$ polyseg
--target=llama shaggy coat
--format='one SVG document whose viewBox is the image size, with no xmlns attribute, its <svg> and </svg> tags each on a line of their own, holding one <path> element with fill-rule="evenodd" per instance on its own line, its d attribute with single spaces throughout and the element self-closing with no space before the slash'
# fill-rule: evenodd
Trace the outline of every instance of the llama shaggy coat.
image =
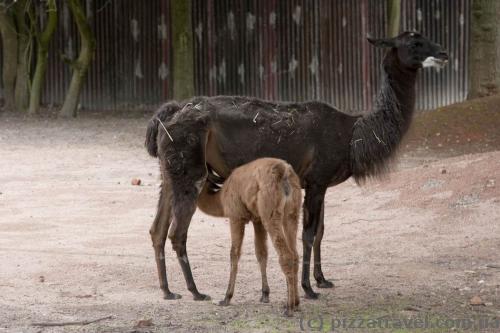
<svg viewBox="0 0 500 333">
<path fill-rule="evenodd" d="M 167 103 L 160 108 L 148 125 L 146 140 L 148 152 L 159 159 L 162 170 L 163 185 L 157 213 L 150 230 L 155 254 L 160 283 L 165 298 L 174 299 L 181 296 L 169 291 L 166 273 L 164 248 L 167 235 L 176 253 L 188 287 L 196 301 L 210 298 L 197 290 L 187 255 L 186 243 L 189 226 L 202 185 L 213 176 L 210 170 L 223 178 L 228 177 L 233 169 L 259 158 L 270 157 L 282 159 L 291 165 L 299 177 L 305 190 L 302 241 L 303 248 L 302 283 L 306 298 L 313 299 L 319 297 L 310 285 L 310 264 L 314 263 L 313 274 L 319 288 L 331 288 L 334 284 L 325 278 L 321 265 L 321 244 L 324 232 L 324 199 L 327 188 L 340 184 L 352 176 L 358 182 L 384 174 L 411 122 L 415 106 L 415 90 L 417 75 L 421 68 L 432 66 L 444 67 L 449 57 L 442 47 L 416 32 L 408 31 L 392 38 L 367 39 L 372 45 L 388 49 L 382 63 L 382 83 L 374 108 L 370 113 L 356 116 L 345 113 L 328 104 L 319 101 L 291 102 L 266 101 L 251 97 L 233 96 L 196 97 L 187 101 Z"/>
<path fill-rule="evenodd" d="M 302 196 L 299 178 L 291 166 L 282 160 L 271 158 L 262 158 L 244 165 L 234 170 L 219 191 L 214 192 L 213 184 L 206 182 L 198 199 L 198 207 L 207 214 L 219 217 L 226 217 L 230 218 L 231 236 L 231 269 L 230 278 L 225 298 L 218 304 L 227 306 L 233 296 L 238 262 L 240 257 L 245 225 L 249 220 L 253 222 L 255 233 L 255 246 L 256 256 L 260 266 L 262 278 L 262 302 L 268 302 L 269 288 L 266 275 L 267 257 L 267 232 L 270 236 L 279 258 L 279 262 L 287 282 L 287 299 L 286 314 L 290 316 L 299 303 L 298 292 L 298 258 L 296 242 L 299 214 Z"/>
</svg>

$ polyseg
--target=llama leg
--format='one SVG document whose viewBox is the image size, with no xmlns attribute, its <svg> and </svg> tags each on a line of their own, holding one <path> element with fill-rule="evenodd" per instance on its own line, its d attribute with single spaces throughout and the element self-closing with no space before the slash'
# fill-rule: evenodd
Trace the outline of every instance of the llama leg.
<svg viewBox="0 0 500 333">
<path fill-rule="evenodd" d="M 168 149 L 165 156 L 169 156 L 166 166 L 168 170 L 172 186 L 173 221 L 168 233 L 173 249 L 176 253 L 180 265 L 187 285 L 188 290 L 192 293 L 194 300 L 208 300 L 210 297 L 199 292 L 194 281 L 186 249 L 187 234 L 192 217 L 196 209 L 196 202 L 200 191 L 204 183 L 207 174 L 203 150 L 203 146 L 197 146 L 201 141 L 196 141 L 194 137 L 188 142 L 183 142 L 183 138 L 180 133 L 174 132 L 170 134 L 176 137 L 174 142 L 180 145 L 176 150 Z M 191 131 L 196 132 L 196 128 Z"/>
<path fill-rule="evenodd" d="M 305 297 L 309 299 L 317 299 L 319 295 L 312 290 L 310 283 L 310 270 L 311 250 L 320 220 L 321 209 L 324 199 L 326 189 L 317 187 L 311 187 L 306 187 L 306 193 L 304 203 L 304 210 L 303 233 L 302 237 L 303 241 L 303 259 L 302 282 L 302 286 L 305 293 Z"/>
<path fill-rule="evenodd" d="M 268 251 L 267 250 L 267 233 L 261 222 L 257 221 L 253 222 L 255 237 L 254 236 L 255 248 L 255 252 L 260 269 L 261 273 L 262 281 L 262 295 L 260 301 L 264 303 L 269 303 L 269 295 L 270 291 L 268 283 L 266 270 L 267 268 Z"/>
<path fill-rule="evenodd" d="M 323 274 L 321 266 L 321 244 L 323 236 L 324 230 L 324 202 L 323 202 L 321 211 L 320 220 L 317 233 L 314 242 L 313 246 L 314 258 L 314 267 L 313 271 L 314 273 L 314 277 L 317 283 L 317 288 L 331 288 L 335 285 L 330 281 L 326 280 Z"/>
<path fill-rule="evenodd" d="M 286 245 L 284 239 L 279 237 L 275 241 L 275 246 L 278 253 L 280 266 L 285 276 L 287 284 L 287 300 L 285 312 L 284 314 L 287 316 L 292 316 L 294 311 L 296 307 L 296 288 L 293 286 L 296 284 L 296 280 L 294 278 L 294 257 L 290 250 L 286 248 L 281 246 L 281 244 Z M 279 247 L 282 250 L 278 250 Z"/>
<path fill-rule="evenodd" d="M 194 300 L 210 300 L 210 296 L 199 293 L 193 278 L 186 247 L 187 237 L 187 233 L 192 216 L 194 214 L 196 207 L 196 200 L 192 201 L 187 201 L 180 203 L 174 204 L 174 219 L 172 227 L 170 229 L 168 236 L 171 240 L 172 246 L 177 255 L 178 260 L 180 265 L 187 285 L 187 289 L 192 293 Z"/>
<path fill-rule="evenodd" d="M 292 252 L 287 243 L 287 239 L 283 232 L 282 221 L 272 219 L 266 226 L 272 240 L 274 246 L 279 257 L 279 262 L 282 270 L 286 278 L 287 284 L 287 300 L 285 314 L 287 316 L 291 316 L 295 307 L 296 300 L 293 286 L 294 282 L 293 276 L 294 274 L 294 264 L 296 261 Z"/>
<path fill-rule="evenodd" d="M 173 293 L 169 290 L 166 270 L 164 248 L 168 230 L 171 220 L 171 190 L 168 183 L 164 179 L 160 195 L 156 216 L 150 229 L 150 233 L 155 253 L 155 257 L 160 285 L 164 295 L 164 299 L 177 299 L 182 297 L 178 294 Z"/>
<path fill-rule="evenodd" d="M 225 297 L 218 305 L 225 306 L 229 305 L 230 301 L 234 294 L 234 290 L 237 272 L 239 259 L 241 254 L 241 250 L 244 234 L 245 223 L 246 221 L 234 219 L 230 219 L 231 235 L 231 240 L 230 263 L 230 277 Z"/>
<path fill-rule="evenodd" d="M 293 263 L 293 274 L 292 293 L 294 300 L 294 304 L 297 308 L 300 302 L 299 300 L 298 289 L 298 276 L 299 258 L 297 250 L 297 243 L 296 245 L 298 222 L 298 216 L 299 212 L 296 214 L 292 214 L 292 216 L 289 216 L 284 228 L 284 231 L 288 247 L 292 253 L 294 262 Z"/>
</svg>

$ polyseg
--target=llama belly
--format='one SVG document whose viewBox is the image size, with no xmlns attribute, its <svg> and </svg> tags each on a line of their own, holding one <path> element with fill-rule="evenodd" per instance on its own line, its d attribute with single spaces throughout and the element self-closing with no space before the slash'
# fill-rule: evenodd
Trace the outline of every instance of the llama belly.
<svg viewBox="0 0 500 333">
<path fill-rule="evenodd" d="M 213 131 L 208 140 L 206 160 L 213 168 L 217 173 L 226 178 L 234 168 L 235 168 L 260 158 L 269 157 L 278 158 L 284 160 L 291 165 L 301 179 L 307 173 L 313 160 L 315 151 L 314 147 L 310 144 L 305 144 L 303 138 L 296 136 L 291 136 L 284 138 L 278 143 L 279 136 L 269 135 L 262 135 L 258 130 L 250 129 L 243 129 L 239 132 L 235 132 L 231 130 L 225 130 L 219 127 Z"/>
<path fill-rule="evenodd" d="M 214 135 L 213 131 L 209 131 L 207 140 L 205 153 L 206 163 L 210 165 L 215 172 L 224 178 L 227 178 L 231 172 L 231 168 L 228 167 L 223 157 L 215 139 L 215 135 Z"/>
</svg>

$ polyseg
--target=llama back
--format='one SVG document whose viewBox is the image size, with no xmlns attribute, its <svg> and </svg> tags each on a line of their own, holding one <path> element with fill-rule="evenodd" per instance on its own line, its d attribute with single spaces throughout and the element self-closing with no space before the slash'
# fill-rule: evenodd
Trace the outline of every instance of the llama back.
<svg viewBox="0 0 500 333">
<path fill-rule="evenodd" d="M 300 179 L 289 164 L 282 160 L 271 158 L 261 158 L 236 168 L 226 180 L 223 185 L 221 190 L 215 193 L 210 191 L 208 181 L 204 186 L 198 198 L 198 207 L 207 214 L 214 216 L 239 217 L 251 215 L 270 218 L 276 214 L 282 216 L 289 213 L 298 214 L 296 207 L 299 207 L 302 199 Z"/>
</svg>

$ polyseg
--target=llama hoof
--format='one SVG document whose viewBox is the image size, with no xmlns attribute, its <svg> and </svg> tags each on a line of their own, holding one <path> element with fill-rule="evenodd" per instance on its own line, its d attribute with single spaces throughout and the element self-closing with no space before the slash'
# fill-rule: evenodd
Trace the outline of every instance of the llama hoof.
<svg viewBox="0 0 500 333">
<path fill-rule="evenodd" d="M 211 297 L 208 295 L 202 294 L 200 293 L 195 295 L 194 294 L 193 299 L 196 301 L 207 301 L 211 300 Z"/>
<path fill-rule="evenodd" d="M 285 308 L 283 312 L 283 316 L 288 317 L 293 317 L 293 313 L 294 311 L 285 306 Z"/>
<path fill-rule="evenodd" d="M 325 279 L 322 280 L 318 281 L 317 282 L 317 287 L 320 288 L 333 288 L 334 286 L 334 284 L 332 282 Z"/>
<path fill-rule="evenodd" d="M 263 294 L 260 299 L 260 302 L 265 303 L 269 303 L 269 295 L 265 295 Z"/>
<path fill-rule="evenodd" d="M 179 294 L 174 293 L 170 292 L 166 292 L 166 294 L 165 292 L 163 298 L 167 300 L 174 300 L 182 298 L 183 297 Z"/>
<path fill-rule="evenodd" d="M 219 307 L 220 306 L 228 306 L 230 302 L 230 301 L 225 299 L 218 302 Z"/>
<path fill-rule="evenodd" d="M 305 296 L 306 299 L 318 299 L 320 294 L 315 292 L 311 290 L 310 291 L 306 291 Z"/>
</svg>

